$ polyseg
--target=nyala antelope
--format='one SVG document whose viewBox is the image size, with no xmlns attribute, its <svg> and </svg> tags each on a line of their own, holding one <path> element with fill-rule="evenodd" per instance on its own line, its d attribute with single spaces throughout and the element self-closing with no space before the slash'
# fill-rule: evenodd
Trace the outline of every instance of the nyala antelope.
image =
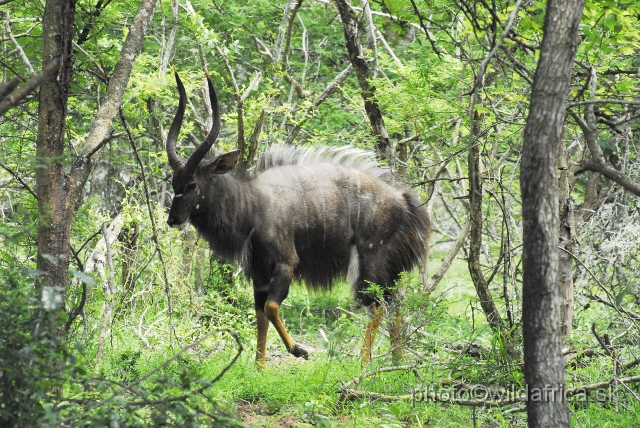
<svg viewBox="0 0 640 428">
<path fill-rule="evenodd" d="M 293 279 L 302 281 L 312 289 L 330 289 L 335 279 L 346 276 L 359 303 L 370 308 L 373 318 L 367 329 L 361 353 L 364 363 L 371 359 L 371 350 L 382 315 L 383 302 L 393 300 L 394 284 L 401 272 L 411 270 L 422 257 L 430 232 L 430 224 L 427 212 L 416 195 L 393 185 L 388 171 L 378 167 L 372 154 L 352 148 L 302 148 L 295 146 L 272 146 L 261 156 L 254 171 L 231 173 L 242 154 L 237 150 L 207 160 L 205 156 L 218 137 L 221 126 L 219 104 L 212 82 L 208 81 L 214 123 L 204 142 L 185 160 L 176 154 L 176 144 L 185 111 L 186 95 L 183 85 L 176 72 L 176 80 L 180 96 L 178 109 L 171 125 L 166 144 L 169 163 L 173 171 L 172 186 L 175 193 L 168 218 L 168 226 L 178 226 L 189 220 L 217 257 L 240 265 L 253 284 L 257 325 L 257 363 L 264 367 L 269 323 L 273 324 L 289 352 L 297 357 L 308 358 L 308 352 L 293 341 L 279 317 L 279 307 L 287 296 Z M 391 328 L 392 345 L 399 351 L 399 328 Z M 366 293 L 371 284 L 380 285 L 382 296 Z"/>
</svg>

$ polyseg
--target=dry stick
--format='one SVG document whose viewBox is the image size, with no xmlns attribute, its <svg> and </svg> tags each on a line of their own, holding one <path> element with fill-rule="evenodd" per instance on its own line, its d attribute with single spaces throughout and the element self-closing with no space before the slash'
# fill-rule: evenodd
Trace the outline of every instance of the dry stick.
<svg viewBox="0 0 640 428">
<path fill-rule="evenodd" d="M 80 46 L 76 42 L 72 42 L 73 46 L 90 60 L 96 67 L 102 75 L 102 81 L 107 85 L 110 77 L 108 72 L 104 68 L 100 62 L 94 58 L 91 54 L 87 52 Z"/>
<path fill-rule="evenodd" d="M 178 0 L 172 0 L 172 15 L 173 19 L 172 26 L 162 57 L 159 74 L 162 75 L 166 72 L 177 33 L 179 29 L 179 4 Z M 164 26 L 164 18 L 163 20 L 163 28 Z M 163 35 L 164 33 L 164 27 L 163 29 Z"/>
<path fill-rule="evenodd" d="M 395 54 L 385 39 L 380 31 L 376 27 L 376 33 L 377 37 L 381 42 L 383 46 L 388 53 L 391 57 L 396 63 L 398 67 L 402 67 L 403 65 L 401 61 L 399 59 Z"/>
<path fill-rule="evenodd" d="M 158 239 L 157 228 L 151 204 L 151 200 L 150 193 L 143 164 L 122 110 L 120 108 L 120 117 L 137 161 L 141 170 L 141 175 L 145 192 L 145 197 L 152 227 L 152 233 L 157 253 L 160 259 L 165 283 L 165 291 L 167 298 L 168 311 L 170 330 L 177 342 L 178 340 L 173 323 L 173 313 L 172 300 L 167 270 L 160 244 Z"/>
<path fill-rule="evenodd" d="M 377 29 L 374 25 L 370 7 L 369 0 L 361 0 L 361 2 L 364 18 L 364 25 L 367 35 L 367 48 L 371 49 L 373 58 L 374 66 L 374 78 L 379 70 L 378 56 L 378 52 L 376 40 L 376 35 Z"/>
<path fill-rule="evenodd" d="M 278 35 L 276 39 L 274 56 L 273 59 L 274 64 L 278 64 L 281 60 L 284 49 L 283 46 L 286 42 L 288 45 L 291 41 L 285 39 L 291 37 L 291 29 L 295 15 L 303 0 L 298 0 L 294 6 L 293 4 L 294 0 L 287 0 L 284 11 L 281 24 L 278 31 Z"/>
</svg>

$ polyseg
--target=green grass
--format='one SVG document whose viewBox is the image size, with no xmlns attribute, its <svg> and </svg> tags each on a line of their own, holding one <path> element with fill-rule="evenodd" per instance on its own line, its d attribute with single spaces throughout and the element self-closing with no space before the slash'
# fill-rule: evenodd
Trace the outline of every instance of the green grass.
<svg viewBox="0 0 640 428">
<path fill-rule="evenodd" d="M 481 384 L 494 388 L 523 387 L 522 362 L 503 357 L 499 342 L 488 327 L 478 304 L 464 261 L 457 260 L 432 296 L 422 296 L 415 275 L 404 280 L 407 292 L 402 308 L 403 314 L 410 321 L 404 332 L 406 337 L 404 363 L 415 369 L 383 372 L 376 371 L 393 365 L 384 322 L 377 340 L 372 363 L 363 368 L 358 354 L 368 320 L 365 311 L 354 304 L 348 285 L 339 283 L 331 293 L 312 293 L 300 285 L 294 285 L 289 296 L 281 308 L 281 318 L 296 342 L 310 351 L 309 361 L 288 356 L 274 328 L 269 331 L 266 368 L 260 370 L 254 365 L 255 318 L 250 285 L 238 278 L 234 286 L 217 293 L 213 283 L 203 298 L 184 295 L 175 301 L 174 325 L 179 341 L 172 340 L 161 297 L 153 310 L 135 309 L 116 321 L 103 361 L 96 365 L 89 356 L 85 364 L 100 378 L 110 380 L 93 384 L 97 396 L 109 396 L 104 391 L 117 391 L 122 385 L 133 384 L 159 398 L 180 396 L 205 386 L 203 390 L 184 399 L 186 407 L 168 408 L 174 414 L 194 408 L 213 413 L 225 412 L 251 426 L 424 427 L 518 427 L 527 425 L 524 411 L 504 415 L 500 409 L 477 408 L 422 400 L 422 391 L 438 389 L 444 394 L 454 394 L 457 384 Z M 575 399 L 571 401 L 573 423 L 579 426 L 637 426 L 639 406 L 631 392 L 619 390 L 617 413 L 614 400 L 588 401 Z M 567 378 L 569 387 L 611 379 L 610 358 L 599 355 L 568 371 Z M 346 383 L 358 391 L 389 396 L 414 396 L 408 399 L 377 400 L 370 397 L 346 398 L 342 393 Z M 211 384 L 227 367 L 237 352 L 237 345 L 227 330 L 236 332 L 244 349 L 238 360 L 220 379 Z M 579 327 L 572 343 L 582 349 L 594 345 Z M 477 344 L 484 351 L 480 357 L 459 352 L 469 343 Z M 154 406 L 143 406 L 137 414 L 141 420 L 154 417 Z M 65 392 L 70 396 L 87 394 L 86 387 L 69 385 Z M 133 330 L 141 325 L 151 347 L 147 348 Z M 124 400 L 137 400 L 135 394 L 120 391 Z M 191 347 L 169 363 L 168 359 L 187 346 Z M 353 381 L 364 373 L 370 373 L 357 384 Z M 493 290 L 496 301 L 501 302 L 499 290 Z M 434 254 L 433 270 L 441 254 Z M 601 315 L 593 313 L 593 319 L 601 319 Z"/>
</svg>

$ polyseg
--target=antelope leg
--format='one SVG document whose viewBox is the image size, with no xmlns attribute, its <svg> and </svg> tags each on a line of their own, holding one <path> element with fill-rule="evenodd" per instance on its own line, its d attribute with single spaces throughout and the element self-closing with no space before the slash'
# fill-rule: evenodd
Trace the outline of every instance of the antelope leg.
<svg viewBox="0 0 640 428">
<path fill-rule="evenodd" d="M 294 342 L 281 321 L 279 315 L 279 310 L 280 304 L 271 300 L 266 302 L 265 307 L 265 312 L 266 316 L 269 320 L 273 324 L 285 345 L 289 353 L 297 357 L 302 357 L 308 360 L 308 352 L 294 343 Z"/>
<path fill-rule="evenodd" d="M 260 309 L 256 309 L 257 327 L 257 342 L 256 361 L 259 367 L 263 368 L 266 363 L 266 353 L 267 335 L 269 327 L 269 320 L 266 315 L 264 311 Z"/>
<path fill-rule="evenodd" d="M 360 352 L 360 355 L 364 364 L 368 363 L 371 359 L 372 355 L 372 349 L 384 312 L 384 308 L 378 308 L 378 305 L 375 303 L 370 306 L 371 313 L 373 316 L 373 320 L 369 324 L 366 331 L 363 345 Z"/>
</svg>

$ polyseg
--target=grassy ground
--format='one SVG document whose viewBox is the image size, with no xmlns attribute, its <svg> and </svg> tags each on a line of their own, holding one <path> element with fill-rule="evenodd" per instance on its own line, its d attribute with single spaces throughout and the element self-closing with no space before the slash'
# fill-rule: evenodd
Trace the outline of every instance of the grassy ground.
<svg viewBox="0 0 640 428">
<path fill-rule="evenodd" d="M 384 325 L 376 343 L 373 362 L 363 368 L 358 353 L 367 320 L 365 312 L 354 305 L 347 285 L 338 286 L 331 294 L 314 294 L 296 285 L 281 310 L 281 316 L 295 341 L 311 352 L 309 360 L 298 359 L 288 355 L 274 329 L 270 329 L 266 368 L 259 370 L 254 364 L 255 319 L 250 288 L 238 281 L 234 288 L 221 294 L 213 292 L 176 310 L 174 320 L 180 343 L 171 340 L 167 321 L 153 323 L 167 314 L 130 314 L 115 328 L 108 352 L 98 369 L 100 376 L 125 382 L 148 382 L 149 389 L 160 379 L 179 396 L 181 390 L 195 389 L 194 383 L 215 382 L 195 399 L 200 407 L 229 413 L 233 419 L 248 426 L 287 427 L 322 426 L 355 427 L 375 426 L 386 427 L 517 427 L 526 425 L 525 413 L 516 405 L 511 413 L 502 413 L 506 409 L 474 407 L 424 400 L 425 392 L 436 392 L 441 397 L 489 399 L 486 388 L 521 388 L 523 384 L 521 361 L 504 355 L 500 342 L 488 329 L 476 302 L 464 261 L 457 261 L 433 295 L 426 297 L 409 286 L 402 310 L 407 323 L 403 334 L 407 337 L 402 367 L 398 368 L 389 354 L 389 343 Z M 633 392 L 621 390 L 608 396 L 573 399 L 571 403 L 574 425 L 587 427 L 640 426 L 640 408 Z M 596 355 L 569 368 L 567 378 L 571 387 L 611 379 L 611 359 Z M 237 360 L 220 379 L 215 379 L 230 363 L 237 351 L 236 343 L 225 329 L 236 331 L 244 349 Z M 572 345 L 582 350 L 594 344 L 580 334 Z M 143 333 L 151 348 L 144 347 L 135 329 L 142 324 L 149 326 Z M 460 385 L 485 385 L 464 396 L 460 391 Z M 185 345 L 192 347 L 168 363 L 167 359 Z M 355 391 L 365 396 L 355 397 L 347 391 Z"/>
</svg>

